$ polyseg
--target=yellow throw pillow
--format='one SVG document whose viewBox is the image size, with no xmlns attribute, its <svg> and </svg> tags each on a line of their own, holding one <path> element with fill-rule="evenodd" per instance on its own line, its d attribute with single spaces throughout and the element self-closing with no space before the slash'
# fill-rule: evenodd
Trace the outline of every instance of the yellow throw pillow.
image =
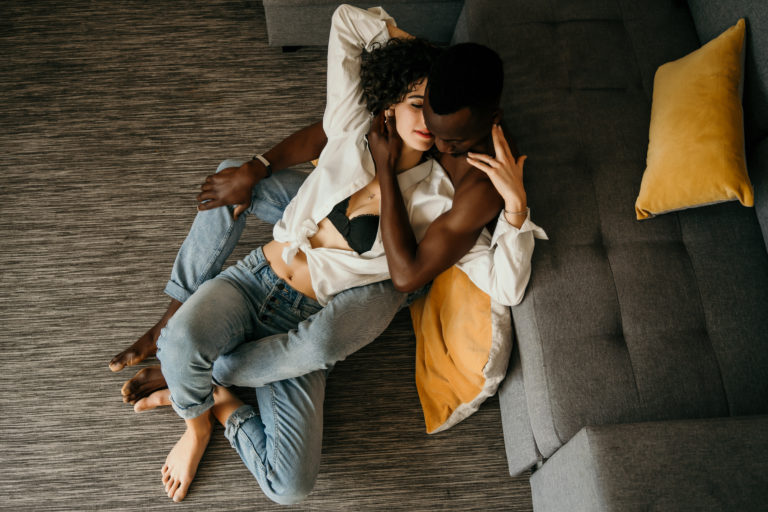
<svg viewBox="0 0 768 512">
<path fill-rule="evenodd" d="M 677 210 L 734 200 L 738 200 L 745 206 L 754 206 L 753 189 L 747 173 L 744 146 L 743 113 L 741 103 L 746 26 L 743 18 L 738 23 L 699 49 L 680 59 L 660 66 L 655 75 L 646 169 L 644 173 L 635 208 L 638 220 Z"/>
<path fill-rule="evenodd" d="M 432 434 L 446 429 L 465 419 L 477 410 L 485 399 L 493 395 L 506 374 L 512 344 L 511 317 L 509 308 L 495 302 L 474 284 L 464 272 L 455 266 L 443 272 L 434 280 L 429 293 L 412 304 L 410 310 L 417 341 L 415 379 L 428 433 Z"/>
</svg>

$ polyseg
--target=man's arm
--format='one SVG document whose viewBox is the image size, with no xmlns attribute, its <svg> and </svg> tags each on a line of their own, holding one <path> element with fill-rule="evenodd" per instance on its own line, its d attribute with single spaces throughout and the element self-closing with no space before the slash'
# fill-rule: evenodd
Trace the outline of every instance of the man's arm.
<svg viewBox="0 0 768 512">
<path fill-rule="evenodd" d="M 389 177 L 381 177 L 382 200 L 381 207 L 382 238 L 393 283 L 398 290 L 407 292 L 414 291 L 432 280 L 442 272 L 460 260 L 474 245 L 484 227 L 497 216 L 504 203 L 490 182 L 473 171 L 465 180 L 471 180 L 458 190 L 451 209 L 440 216 L 430 224 L 421 242 L 417 242 L 411 227 L 403 199 L 394 173 Z"/>
<path fill-rule="evenodd" d="M 225 169 L 218 173 L 208 176 L 201 187 L 201 193 L 197 196 L 198 210 L 203 211 L 227 205 L 238 205 L 235 209 L 233 214 L 235 219 L 250 206 L 251 196 L 251 191 L 254 185 L 266 177 L 266 166 L 259 160 L 255 159 L 246 162 L 242 166 Z M 296 132 L 285 139 L 263 155 L 269 161 L 274 172 L 318 158 L 327 141 L 326 135 L 323 129 L 322 122 L 317 122 Z"/>
<path fill-rule="evenodd" d="M 383 113 L 373 121 L 368 136 L 369 147 L 374 161 L 381 188 L 381 207 L 380 216 L 382 239 L 392 280 L 397 290 L 407 292 L 414 291 L 429 282 L 446 269 L 457 262 L 473 247 L 484 227 L 497 216 L 503 205 L 503 200 L 487 177 L 472 168 L 464 174 L 461 183 L 457 185 L 452 207 L 429 225 L 422 240 L 417 242 L 399 186 L 395 166 L 402 147 L 402 141 L 397 134 L 394 116 L 385 120 Z"/>
</svg>

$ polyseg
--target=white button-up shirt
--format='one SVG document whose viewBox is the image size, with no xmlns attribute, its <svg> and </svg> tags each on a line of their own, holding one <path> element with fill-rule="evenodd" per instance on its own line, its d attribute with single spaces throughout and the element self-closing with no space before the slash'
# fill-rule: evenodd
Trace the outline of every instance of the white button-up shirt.
<svg viewBox="0 0 768 512">
<path fill-rule="evenodd" d="M 308 177 L 273 229 L 274 240 L 289 244 L 281 256 L 288 264 L 300 249 L 306 256 L 314 292 L 320 304 L 325 305 L 336 294 L 346 289 L 390 279 L 380 229 L 371 250 L 361 254 L 351 250 L 311 246 L 310 240 L 318 230 L 318 223 L 325 218 L 336 204 L 369 184 L 375 178 L 375 168 L 367 143 L 366 135 L 369 131 L 371 116 L 361 101 L 360 66 L 362 48 L 371 50 L 374 45 L 388 41 L 387 21 L 395 22 L 382 8 L 372 8 L 367 11 L 343 4 L 334 12 L 328 48 L 327 102 L 322 125 L 329 140 L 319 158 L 317 167 Z M 493 238 L 485 229 L 476 246 L 458 263 L 475 284 L 498 301 L 504 303 L 519 302 L 529 278 L 534 232 L 544 236 L 542 231 L 528 220 L 519 231 L 507 223 L 502 216 Z M 449 177 L 437 162 L 429 160 L 398 175 L 398 180 L 416 239 L 421 241 L 430 223 L 451 207 L 454 189 Z"/>
</svg>

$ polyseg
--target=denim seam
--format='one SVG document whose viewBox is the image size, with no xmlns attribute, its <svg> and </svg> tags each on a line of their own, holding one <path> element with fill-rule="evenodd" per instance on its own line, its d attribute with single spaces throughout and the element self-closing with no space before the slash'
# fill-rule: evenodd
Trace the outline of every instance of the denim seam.
<svg viewBox="0 0 768 512">
<path fill-rule="evenodd" d="M 276 412 L 276 396 L 274 388 L 271 384 L 270 386 L 272 414 L 274 421 L 274 436 L 273 459 L 269 473 L 270 479 L 273 475 L 272 469 L 276 468 L 279 457 L 281 441 L 281 423 L 279 415 Z"/>
<path fill-rule="evenodd" d="M 198 289 L 202 283 L 209 279 L 208 275 L 210 272 L 210 268 L 215 260 L 220 256 L 227 241 L 234 230 L 235 222 L 234 220 L 228 227 L 225 233 L 221 239 L 216 249 L 213 251 L 211 256 L 203 267 L 207 269 L 204 274 L 197 276 L 195 284 L 195 289 Z"/>
</svg>

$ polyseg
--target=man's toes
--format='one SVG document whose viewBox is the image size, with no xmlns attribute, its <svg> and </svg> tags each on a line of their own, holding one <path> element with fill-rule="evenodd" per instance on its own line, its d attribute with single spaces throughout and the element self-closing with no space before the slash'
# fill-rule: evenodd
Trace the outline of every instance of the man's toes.
<svg viewBox="0 0 768 512">
<path fill-rule="evenodd" d="M 124 352 L 122 352 L 115 357 L 109 362 L 109 367 L 111 371 L 116 372 L 122 370 L 126 365 L 124 358 Z"/>
<path fill-rule="evenodd" d="M 121 389 L 121 393 L 123 397 L 123 401 L 132 403 L 139 399 L 143 398 L 153 392 L 166 387 L 166 383 L 159 365 L 140 369 L 131 379 L 124 383 Z"/>
<path fill-rule="evenodd" d="M 110 363 L 110 368 L 113 371 L 118 371 L 127 366 L 131 366 L 137 364 L 143 360 L 144 356 L 137 350 L 133 347 L 125 350 L 114 357 Z"/>
</svg>

